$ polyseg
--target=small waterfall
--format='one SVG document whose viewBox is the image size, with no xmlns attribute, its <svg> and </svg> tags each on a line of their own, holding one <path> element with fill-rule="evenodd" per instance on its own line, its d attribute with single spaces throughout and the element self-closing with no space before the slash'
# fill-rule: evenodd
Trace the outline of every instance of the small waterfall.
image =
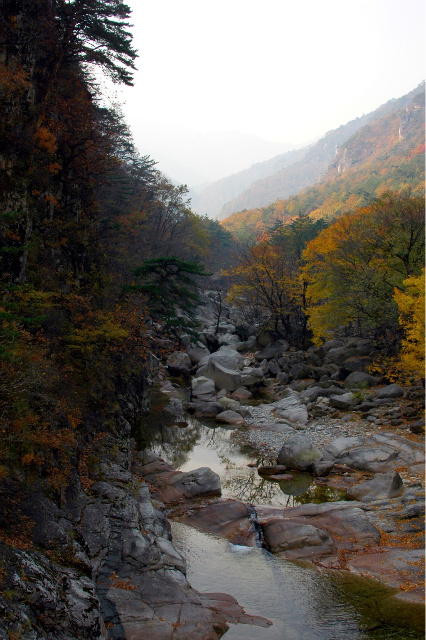
<svg viewBox="0 0 426 640">
<path fill-rule="evenodd" d="M 256 510 L 254 506 L 250 504 L 246 504 L 249 514 L 250 526 L 255 538 L 256 546 L 269 551 L 269 548 L 264 538 L 263 530 L 259 522 Z"/>
</svg>

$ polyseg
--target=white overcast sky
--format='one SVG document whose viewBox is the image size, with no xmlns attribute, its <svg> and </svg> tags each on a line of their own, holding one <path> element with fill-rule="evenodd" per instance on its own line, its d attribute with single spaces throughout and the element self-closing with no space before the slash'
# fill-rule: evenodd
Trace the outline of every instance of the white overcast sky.
<svg viewBox="0 0 426 640">
<path fill-rule="evenodd" d="M 302 146 L 321 137 L 328 131 L 373 110 L 390 99 L 400 97 L 413 89 L 425 79 L 425 0 L 126 0 L 132 10 L 134 45 L 139 54 L 133 87 L 118 90 L 117 96 L 140 153 L 155 158 L 158 168 L 174 180 L 194 186 L 213 181 L 283 152 L 287 149 L 282 143 Z"/>
<path fill-rule="evenodd" d="M 417 86 L 425 78 L 425 0 L 245 0 L 126 0 L 132 9 L 134 43 L 139 53 L 134 87 L 121 93 L 121 99 L 125 99 L 124 112 L 132 129 L 148 123 L 179 125 L 200 132 L 226 130 L 253 133 L 266 139 L 294 143 L 304 143 L 354 118 L 372 110 L 393 97 L 399 97 Z"/>
</svg>

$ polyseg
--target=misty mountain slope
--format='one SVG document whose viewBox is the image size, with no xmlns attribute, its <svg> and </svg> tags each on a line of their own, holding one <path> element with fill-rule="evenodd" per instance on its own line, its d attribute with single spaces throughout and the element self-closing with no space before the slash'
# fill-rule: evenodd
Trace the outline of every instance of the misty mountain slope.
<svg viewBox="0 0 426 640">
<path fill-rule="evenodd" d="M 406 188 L 419 195 L 424 192 L 424 179 L 425 173 L 424 160 L 425 143 L 424 134 L 425 94 L 424 88 L 415 90 L 416 95 L 410 103 L 394 110 L 362 127 L 342 145 L 320 182 L 284 200 L 277 200 L 265 207 L 244 210 L 233 214 L 221 223 L 225 228 L 236 236 L 251 242 L 278 223 L 293 219 L 300 214 L 308 214 L 312 217 L 329 219 L 363 205 L 387 191 L 399 191 Z"/>
<path fill-rule="evenodd" d="M 400 98 L 391 100 L 372 112 L 356 119 L 329 132 L 316 144 L 310 147 L 302 159 L 276 173 L 255 182 L 238 196 L 225 204 L 220 211 L 217 219 L 223 219 L 235 212 L 247 209 L 266 206 L 278 199 L 284 199 L 319 181 L 335 158 L 341 146 L 362 127 L 394 111 L 408 106 L 424 87 L 422 85 Z"/>
<path fill-rule="evenodd" d="M 304 148 L 289 151 L 286 153 L 278 155 L 269 160 L 254 164 L 249 168 L 221 179 L 202 188 L 196 188 L 190 189 L 190 193 L 192 204 L 192 209 L 200 215 L 205 215 L 216 217 L 224 203 L 233 199 L 255 182 L 267 176 L 272 175 L 302 159 L 306 154 L 310 147 L 306 146 Z"/>
</svg>

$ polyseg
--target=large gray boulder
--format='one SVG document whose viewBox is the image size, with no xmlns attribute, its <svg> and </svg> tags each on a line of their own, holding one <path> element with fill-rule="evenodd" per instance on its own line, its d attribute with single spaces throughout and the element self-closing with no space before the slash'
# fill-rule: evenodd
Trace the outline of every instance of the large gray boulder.
<svg viewBox="0 0 426 640">
<path fill-rule="evenodd" d="M 245 367 L 242 371 L 242 375 L 241 380 L 243 385 L 247 387 L 256 385 L 263 381 L 264 377 L 264 373 L 260 367 Z"/>
<path fill-rule="evenodd" d="M 288 442 L 284 444 L 279 452 L 276 463 L 284 465 L 288 468 L 303 471 L 311 468 L 314 462 L 321 459 L 322 455 L 321 453 L 311 440 L 306 435 L 297 435 Z"/>
<path fill-rule="evenodd" d="M 350 488 L 347 493 L 348 497 L 358 500 L 367 501 L 393 498 L 399 496 L 403 489 L 403 482 L 398 472 L 389 472 L 387 473 L 376 473 L 373 479 L 361 483 L 351 487 Z"/>
<path fill-rule="evenodd" d="M 299 394 L 298 392 L 289 390 L 284 398 L 272 404 L 274 414 L 277 417 L 285 419 L 295 425 L 304 426 L 308 421 L 308 413 L 305 405 L 301 402 Z"/>
<path fill-rule="evenodd" d="M 326 546 L 326 549 L 322 549 L 323 552 L 330 551 L 333 547 L 333 541 L 327 532 L 310 524 L 301 524 L 283 521 L 282 519 L 271 520 L 264 524 L 263 529 L 266 542 L 270 548 L 272 553 L 279 553 L 295 549 L 299 549 L 309 547 L 316 547 L 318 548 Z"/>
<path fill-rule="evenodd" d="M 171 353 L 167 359 L 167 367 L 171 375 L 175 375 L 178 376 L 183 375 L 187 375 L 190 371 L 192 367 L 192 363 L 187 353 L 179 351 Z"/>
<path fill-rule="evenodd" d="M 361 399 L 355 396 L 352 392 L 348 392 L 340 395 L 336 395 L 330 396 L 330 405 L 335 408 L 345 411 L 349 410 L 351 408 L 357 404 L 361 404 Z"/>
<path fill-rule="evenodd" d="M 194 411 L 194 418 L 213 418 L 223 411 L 223 407 L 218 402 L 212 401 L 205 402 L 192 403 L 192 407 Z"/>
<path fill-rule="evenodd" d="M 237 371 L 243 368 L 244 364 L 244 357 L 236 350 L 232 348 L 224 346 L 217 351 L 208 356 L 206 363 L 213 362 L 227 369 L 233 370 Z"/>
<path fill-rule="evenodd" d="M 279 341 L 281 342 L 276 342 L 269 345 L 259 352 L 255 354 L 256 360 L 260 362 L 265 359 L 268 360 L 280 357 L 284 352 L 288 350 L 289 344 L 284 341 Z"/>
<path fill-rule="evenodd" d="M 339 365 L 339 366 L 343 364 L 343 362 L 352 356 L 358 355 L 356 349 L 343 346 L 342 347 L 331 348 L 327 353 L 324 359 L 324 363 L 333 363 Z"/>
<path fill-rule="evenodd" d="M 296 363 L 292 365 L 289 372 L 291 377 L 295 380 L 298 380 L 312 377 L 312 367 L 304 363 Z"/>
<path fill-rule="evenodd" d="M 205 396 L 210 396 L 214 395 L 215 391 L 215 385 L 213 380 L 205 376 L 200 376 L 192 379 L 191 386 L 191 392 L 192 396 L 196 397 Z"/>
<path fill-rule="evenodd" d="M 189 346 L 186 351 L 190 359 L 193 364 L 197 364 L 204 358 L 211 354 L 206 347 L 200 346 L 192 347 L 194 346 Z"/>
<path fill-rule="evenodd" d="M 228 424 L 238 426 L 243 425 L 244 421 L 243 417 L 238 413 L 232 410 L 226 410 L 219 413 L 216 417 L 216 422 Z"/>
<path fill-rule="evenodd" d="M 391 399 L 400 397 L 404 395 L 404 389 L 400 385 L 396 384 L 391 384 L 379 389 L 375 393 L 375 398 L 380 399 Z"/>
<path fill-rule="evenodd" d="M 349 389 L 358 388 L 362 388 L 376 386 L 379 382 L 378 378 L 368 374 L 361 371 L 356 371 L 349 374 L 345 380 L 344 383 L 345 388 Z"/>
<path fill-rule="evenodd" d="M 238 371 L 229 369 L 215 361 L 210 359 L 208 363 L 203 370 L 203 375 L 208 378 L 212 379 L 218 389 L 225 389 L 228 391 L 233 391 L 242 386 L 242 376 Z"/>
<path fill-rule="evenodd" d="M 178 472 L 169 479 L 169 484 L 171 484 L 183 494 L 187 498 L 191 498 L 212 495 L 221 495 L 221 485 L 219 475 L 206 466 L 192 471 L 184 473 Z"/>
</svg>

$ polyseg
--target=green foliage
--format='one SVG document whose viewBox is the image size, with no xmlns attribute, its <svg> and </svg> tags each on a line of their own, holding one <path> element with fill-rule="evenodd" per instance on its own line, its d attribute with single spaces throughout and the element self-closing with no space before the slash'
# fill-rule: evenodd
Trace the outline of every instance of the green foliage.
<svg viewBox="0 0 426 640">
<path fill-rule="evenodd" d="M 146 297 L 148 308 L 155 317 L 164 323 L 166 332 L 176 337 L 183 331 L 196 335 L 194 330 L 197 325 L 194 313 L 195 307 L 199 299 L 196 282 L 192 276 L 205 276 L 209 275 L 198 261 L 184 261 L 174 256 L 147 260 L 133 272 L 134 276 L 141 280 L 140 284 L 131 285 L 127 290 L 138 291 Z"/>
</svg>

